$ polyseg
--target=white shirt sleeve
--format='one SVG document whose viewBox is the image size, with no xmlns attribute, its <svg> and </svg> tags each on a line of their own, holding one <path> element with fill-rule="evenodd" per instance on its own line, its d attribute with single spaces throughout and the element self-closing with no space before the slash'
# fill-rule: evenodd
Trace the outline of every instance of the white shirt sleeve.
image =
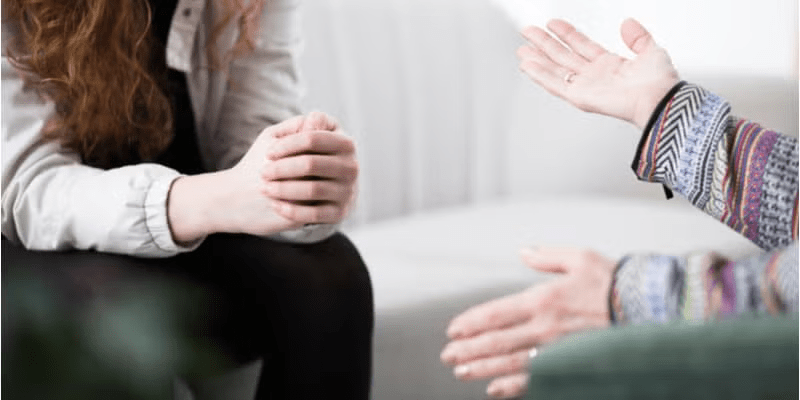
<svg viewBox="0 0 800 400">
<path fill-rule="evenodd" d="M 23 82 L 4 56 L 2 62 L 2 233 L 5 238 L 33 250 L 88 249 L 146 257 L 163 257 L 194 249 L 200 241 L 188 247 L 180 246 L 173 241 L 167 218 L 167 198 L 171 184 L 180 174 L 173 170 L 156 164 L 143 164 L 108 170 L 94 168 L 81 164 L 79 156 L 56 143 L 43 141 L 39 132 L 53 111 L 53 105 L 42 101 L 35 93 L 23 90 Z"/>
</svg>

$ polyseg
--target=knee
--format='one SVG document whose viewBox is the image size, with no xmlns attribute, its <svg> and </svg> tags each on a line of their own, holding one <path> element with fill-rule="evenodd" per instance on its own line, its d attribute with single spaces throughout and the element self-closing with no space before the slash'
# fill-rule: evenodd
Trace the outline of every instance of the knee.
<svg viewBox="0 0 800 400">
<path fill-rule="evenodd" d="M 308 246 L 305 254 L 309 257 L 304 261 L 308 269 L 302 278 L 308 286 L 309 295 L 321 302 L 329 301 L 335 304 L 339 304 L 353 312 L 358 310 L 367 311 L 371 314 L 373 309 L 373 298 L 371 281 L 367 267 L 353 243 L 344 234 L 338 233 L 324 241 Z"/>
<path fill-rule="evenodd" d="M 248 235 L 218 235 L 210 238 L 201 250 L 200 258 L 216 260 L 227 268 L 213 270 L 215 276 L 224 281 L 224 286 L 235 296 L 240 296 L 244 303 L 261 308 L 269 315 L 275 314 L 277 318 L 295 321 L 324 321 L 349 320 L 353 317 L 369 321 L 373 320 L 373 299 L 371 282 L 367 268 L 358 251 L 351 241 L 340 232 L 325 240 L 311 244 L 296 244 L 272 241 Z"/>
</svg>

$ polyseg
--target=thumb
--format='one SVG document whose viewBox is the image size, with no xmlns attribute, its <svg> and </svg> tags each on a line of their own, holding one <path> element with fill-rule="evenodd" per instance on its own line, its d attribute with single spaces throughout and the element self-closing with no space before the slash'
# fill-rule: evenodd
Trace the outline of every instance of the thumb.
<svg viewBox="0 0 800 400">
<path fill-rule="evenodd" d="M 621 25 L 621 35 L 624 42 L 634 53 L 639 54 L 656 45 L 654 40 L 649 32 L 637 21 L 631 18 L 627 18 Z"/>
<path fill-rule="evenodd" d="M 556 257 L 552 257 L 551 252 L 546 249 L 540 249 L 524 248 L 520 250 L 520 255 L 523 261 L 528 267 L 541 272 L 558 273 L 566 273 L 567 270 L 562 262 Z"/>
</svg>

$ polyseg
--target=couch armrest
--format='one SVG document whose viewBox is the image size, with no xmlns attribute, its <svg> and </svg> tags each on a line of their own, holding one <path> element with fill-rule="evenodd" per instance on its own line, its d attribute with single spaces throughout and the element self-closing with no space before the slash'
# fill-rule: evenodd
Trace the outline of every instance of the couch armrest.
<svg viewBox="0 0 800 400">
<path fill-rule="evenodd" d="M 646 325 L 622 327 L 572 336 L 542 350 L 537 358 L 531 363 L 528 399 L 634 399 L 673 398 L 734 399 L 798 398 L 798 315 L 780 317 L 749 317 L 706 324 L 675 323 L 666 326 Z"/>
</svg>

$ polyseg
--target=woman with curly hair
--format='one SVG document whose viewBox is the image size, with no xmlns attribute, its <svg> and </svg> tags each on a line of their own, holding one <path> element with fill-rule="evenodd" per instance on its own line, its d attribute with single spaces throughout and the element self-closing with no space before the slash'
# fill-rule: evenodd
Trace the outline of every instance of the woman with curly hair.
<svg viewBox="0 0 800 400">
<path fill-rule="evenodd" d="M 297 57 L 301 43 L 297 0 L 3 0 L 2 248 L 4 277 L 12 269 L 27 269 L 64 290 L 66 298 L 81 306 L 134 286 L 134 282 L 164 279 L 197 282 L 214 294 L 208 311 L 216 317 L 197 332 L 225 349 L 233 361 L 264 360 L 257 398 L 368 398 L 373 309 L 370 279 L 356 248 L 335 229 L 351 205 L 358 171 L 354 144 L 332 118 L 322 113 L 300 114 Z"/>
</svg>

